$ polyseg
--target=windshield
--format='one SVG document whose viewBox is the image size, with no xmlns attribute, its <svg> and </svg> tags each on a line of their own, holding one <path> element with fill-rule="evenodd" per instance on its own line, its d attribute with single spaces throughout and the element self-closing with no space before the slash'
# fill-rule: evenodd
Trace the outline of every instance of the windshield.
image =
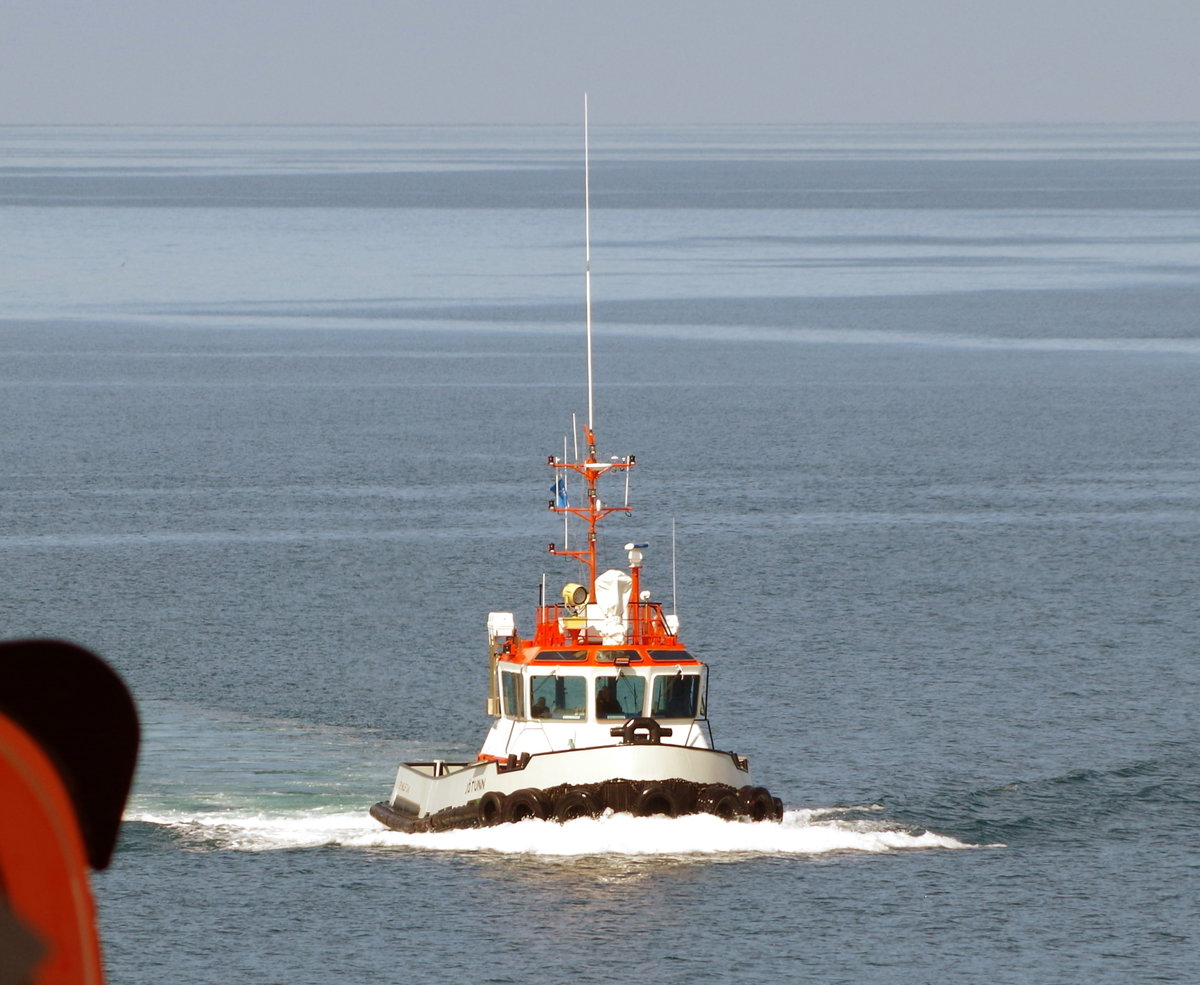
<svg viewBox="0 0 1200 985">
<path fill-rule="evenodd" d="M 651 717 L 658 718 L 696 718 L 700 689 L 700 677 L 696 673 L 686 675 L 660 675 L 655 678 L 652 696 Z"/>
<path fill-rule="evenodd" d="M 586 689 L 585 678 L 580 676 L 568 676 L 550 675 L 548 676 L 532 676 L 531 681 L 531 717 L 557 719 L 583 719 L 586 715 Z"/>
<path fill-rule="evenodd" d="M 512 717 L 524 717 L 523 696 L 520 673 L 504 672 L 502 676 L 502 687 L 505 713 Z"/>
<path fill-rule="evenodd" d="M 630 675 L 596 677 L 595 698 L 596 718 L 601 719 L 619 719 L 639 717 L 642 713 L 645 690 L 645 679 Z"/>
</svg>

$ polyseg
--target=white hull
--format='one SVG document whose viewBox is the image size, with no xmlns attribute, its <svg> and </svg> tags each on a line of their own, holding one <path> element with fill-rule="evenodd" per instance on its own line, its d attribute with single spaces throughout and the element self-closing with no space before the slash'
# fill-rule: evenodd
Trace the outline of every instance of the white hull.
<svg viewBox="0 0 1200 985">
<path fill-rule="evenodd" d="M 486 825 L 531 816 L 568 818 L 609 809 L 672 815 L 704 811 L 730 816 L 746 815 L 756 819 L 775 815 L 777 808 L 766 791 L 752 787 L 746 760 L 730 752 L 663 744 L 625 744 L 534 754 L 513 763 L 498 762 L 401 764 L 389 802 L 378 804 L 372 812 L 380 821 L 400 830 L 429 830 Z"/>
</svg>

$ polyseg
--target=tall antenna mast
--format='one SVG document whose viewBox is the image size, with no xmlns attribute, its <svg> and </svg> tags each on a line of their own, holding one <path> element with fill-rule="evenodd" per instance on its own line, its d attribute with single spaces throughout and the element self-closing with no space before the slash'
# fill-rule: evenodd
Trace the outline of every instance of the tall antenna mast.
<svg viewBox="0 0 1200 985">
<path fill-rule="evenodd" d="M 549 544 L 549 553 L 559 556 L 572 557 L 588 568 L 588 596 L 593 599 L 596 593 L 597 561 L 596 529 L 601 520 L 615 512 L 631 512 L 627 490 L 625 506 L 604 506 L 597 493 L 597 481 L 610 471 L 629 470 L 636 462 L 632 455 L 602 463 L 597 458 L 594 428 L 594 404 L 591 299 L 590 242 L 590 169 L 588 127 L 588 100 L 585 92 L 584 101 L 585 295 L 588 405 L 587 425 L 583 428 L 586 444 L 586 460 L 579 461 L 578 441 L 576 436 L 576 461 L 568 462 L 549 455 L 547 465 L 561 473 L 570 470 L 582 477 L 584 486 L 584 500 L 576 506 L 559 498 L 557 481 L 552 488 L 556 497 L 549 502 L 550 511 L 578 516 L 588 527 L 584 546 L 571 549 L 565 544 L 561 549 L 554 543 Z"/>
<path fill-rule="evenodd" d="M 584 97 L 584 168 L 585 186 L 584 190 L 585 210 L 585 308 L 587 364 L 588 414 L 588 431 L 594 433 L 593 372 L 592 355 L 591 279 L 590 262 L 590 173 L 588 127 L 588 101 L 586 91 Z"/>
</svg>

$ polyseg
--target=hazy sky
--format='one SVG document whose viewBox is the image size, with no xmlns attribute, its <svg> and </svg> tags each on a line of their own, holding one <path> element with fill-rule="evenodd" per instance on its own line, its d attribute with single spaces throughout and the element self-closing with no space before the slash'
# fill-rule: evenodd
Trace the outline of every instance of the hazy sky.
<svg viewBox="0 0 1200 985">
<path fill-rule="evenodd" d="M 0 123 L 274 123 L 577 122 L 583 90 L 587 89 L 596 123 L 853 122 L 1200 121 L 1200 0 L 589 0 L 3 0 L 0 4 Z"/>
</svg>

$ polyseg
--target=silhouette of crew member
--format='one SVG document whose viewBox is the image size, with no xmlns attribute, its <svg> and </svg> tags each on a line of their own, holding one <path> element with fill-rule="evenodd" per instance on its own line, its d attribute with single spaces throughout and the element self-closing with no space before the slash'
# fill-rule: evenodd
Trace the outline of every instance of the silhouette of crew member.
<svg viewBox="0 0 1200 985">
<path fill-rule="evenodd" d="M 600 718 L 623 716 L 623 710 L 613 694 L 612 688 L 608 685 L 604 685 L 598 690 L 596 701 L 596 715 Z"/>
</svg>

